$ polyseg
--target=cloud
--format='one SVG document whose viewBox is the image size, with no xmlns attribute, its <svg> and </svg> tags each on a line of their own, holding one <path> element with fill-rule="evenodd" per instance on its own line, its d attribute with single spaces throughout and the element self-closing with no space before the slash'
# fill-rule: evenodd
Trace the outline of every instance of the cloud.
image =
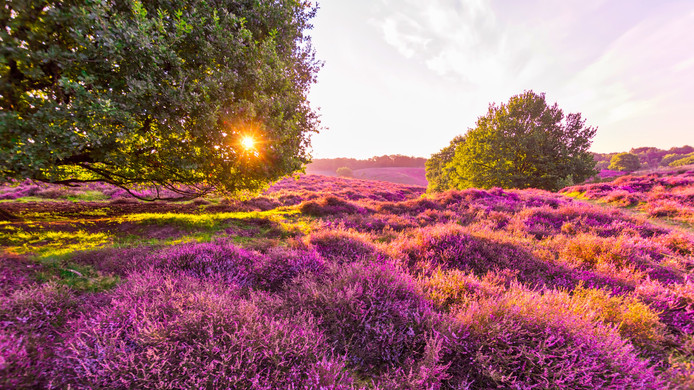
<svg viewBox="0 0 694 390">
<path fill-rule="evenodd" d="M 456 75 L 468 81 L 480 80 L 489 81 L 489 69 L 500 68 L 498 61 L 500 48 L 504 41 L 497 29 L 493 10 L 487 0 L 434 0 L 426 2 L 414 1 L 400 1 L 396 7 L 387 2 L 383 2 L 377 16 L 371 20 L 380 28 L 385 41 L 407 58 L 414 58 L 424 63 L 431 70 L 440 75 Z"/>
<path fill-rule="evenodd" d="M 572 97 L 580 104 L 589 108 L 605 125 L 669 110 L 670 107 L 687 101 L 689 105 L 694 97 L 694 80 L 691 76 L 691 71 L 694 66 L 694 54 L 691 50 L 694 45 L 694 33 L 691 28 L 694 23 L 694 11 L 673 7 L 663 11 L 639 22 L 626 31 L 609 45 L 601 56 L 576 74 L 565 87 L 564 94 Z"/>
</svg>

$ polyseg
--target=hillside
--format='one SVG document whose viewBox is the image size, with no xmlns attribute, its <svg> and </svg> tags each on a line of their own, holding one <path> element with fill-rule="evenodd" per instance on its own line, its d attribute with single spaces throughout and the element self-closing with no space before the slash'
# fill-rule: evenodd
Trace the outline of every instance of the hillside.
<svg viewBox="0 0 694 390">
<path fill-rule="evenodd" d="M 400 184 L 415 185 L 425 187 L 427 186 L 427 181 L 425 175 L 425 168 L 419 167 L 387 167 L 385 168 L 366 168 L 353 170 L 353 177 L 359 179 L 366 180 L 381 181 Z M 306 173 L 337 177 L 336 172 L 324 170 L 314 170 L 309 168 Z"/>
<path fill-rule="evenodd" d="M 233 201 L 212 198 L 183 203 L 140 203 L 102 184 L 70 189 L 24 184 L 0 189 L 1 207 L 22 219 L 0 223 L 0 243 L 3 253 L 0 275 L 0 388 L 190 388 L 463 389 L 556 388 L 579 389 L 681 389 L 694 387 L 694 242 L 689 214 L 649 212 L 667 202 L 676 202 L 678 210 L 693 206 L 694 170 L 669 176 L 620 178 L 604 188 L 605 183 L 564 189 L 564 195 L 535 190 L 464 190 L 424 196 L 424 187 L 313 175 L 284 179 L 256 198 Z"/>
</svg>

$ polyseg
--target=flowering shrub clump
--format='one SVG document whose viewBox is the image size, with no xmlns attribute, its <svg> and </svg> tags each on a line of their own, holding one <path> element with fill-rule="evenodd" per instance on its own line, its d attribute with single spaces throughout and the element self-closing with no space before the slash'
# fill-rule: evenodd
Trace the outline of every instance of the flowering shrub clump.
<svg viewBox="0 0 694 390">
<path fill-rule="evenodd" d="M 306 237 L 305 241 L 321 255 L 326 259 L 339 263 L 345 263 L 363 260 L 373 258 L 377 253 L 377 247 L 366 234 L 343 230 L 324 230 L 315 232 Z"/>
<path fill-rule="evenodd" d="M 344 214 L 365 213 L 364 209 L 357 206 L 351 202 L 331 195 L 330 195 L 314 200 L 312 200 L 302 203 L 300 207 L 301 212 L 308 215 L 317 216 L 327 216 Z"/>
<path fill-rule="evenodd" d="M 353 263 L 340 270 L 327 283 L 318 283 L 312 280 L 305 281 L 294 293 L 289 301 L 296 309 L 307 310 L 319 319 L 319 327 L 325 332 L 331 346 L 336 352 L 343 353 L 351 366 L 363 374 L 379 374 L 423 358 L 428 340 L 438 317 L 429 303 L 421 296 L 413 280 L 390 264 L 375 264 Z"/>
<path fill-rule="evenodd" d="M 287 249 L 282 247 L 274 247 L 257 262 L 253 271 L 256 282 L 256 288 L 271 291 L 278 291 L 295 278 L 301 275 L 307 274 L 314 275 L 322 275 L 326 269 L 326 264 L 323 258 L 315 251 L 308 251 Z"/>
<path fill-rule="evenodd" d="M 646 361 L 640 359 L 630 346 L 610 327 L 573 313 L 571 297 L 564 293 L 548 291 L 541 295 L 534 292 L 512 287 L 502 298 L 484 299 L 460 311 L 457 318 L 470 329 L 472 339 L 478 340 L 479 346 L 475 357 L 476 365 L 481 371 L 476 388 L 527 388 L 538 386 L 542 388 L 600 389 L 622 389 L 626 388 L 655 389 L 663 388 L 664 384 Z"/>
<path fill-rule="evenodd" d="M 2 348 L 0 358 L 0 388 L 44 388 L 51 378 L 50 371 L 54 365 L 56 344 L 60 341 L 59 335 L 66 321 L 78 313 L 78 300 L 69 288 L 51 283 L 18 290 L 8 296 L 0 298 L 0 344 Z"/>
<path fill-rule="evenodd" d="M 469 230 L 456 225 L 439 225 L 417 231 L 413 237 L 406 237 L 392 244 L 394 256 L 416 273 L 426 273 L 435 267 L 464 270 L 482 276 L 491 271 L 510 271 L 517 274 L 518 279 L 532 285 L 561 285 L 567 287 L 573 285 L 570 276 L 560 268 L 537 259 L 528 251 L 521 247 L 515 246 L 510 243 L 501 242 L 472 234 Z"/>
<path fill-rule="evenodd" d="M 344 372 L 344 361 L 330 358 L 325 338 L 315 327 L 313 318 L 299 313 L 291 318 L 282 318 L 266 313 L 252 300 L 240 299 L 233 289 L 185 276 L 169 276 L 157 273 L 145 273 L 133 277 L 112 293 L 110 305 L 99 308 L 72 322 L 60 355 L 54 379 L 59 386 L 70 384 L 79 388 L 238 388 L 273 389 L 292 384 L 297 387 L 348 386 L 351 380 Z"/>
<path fill-rule="evenodd" d="M 153 267 L 178 274 L 184 274 L 207 279 L 220 279 L 228 283 L 234 283 L 240 286 L 250 286 L 255 283 L 253 272 L 255 264 L 258 260 L 258 255 L 254 253 L 231 244 L 221 243 L 193 243 L 174 246 L 161 252 L 151 260 Z"/>
</svg>

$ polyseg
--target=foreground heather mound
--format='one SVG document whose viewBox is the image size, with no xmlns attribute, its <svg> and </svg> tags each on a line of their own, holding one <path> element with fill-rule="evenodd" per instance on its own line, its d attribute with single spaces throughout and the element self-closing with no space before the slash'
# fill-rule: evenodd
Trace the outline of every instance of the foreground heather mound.
<svg viewBox="0 0 694 390">
<path fill-rule="evenodd" d="M 543 191 L 469 190 L 423 195 L 424 187 L 419 187 L 308 175 L 281 181 L 257 198 L 235 202 L 210 199 L 189 204 L 112 202 L 70 203 L 23 198 L 4 204 L 23 219 L 0 224 L 0 241 L 4 255 L 0 283 L 0 388 L 129 388 L 486 389 L 568 388 L 573 389 L 681 389 L 694 387 L 694 237 L 686 230 L 610 208 Z M 690 175 L 654 178 L 620 178 L 645 191 L 661 186 L 682 201 Z"/>
</svg>

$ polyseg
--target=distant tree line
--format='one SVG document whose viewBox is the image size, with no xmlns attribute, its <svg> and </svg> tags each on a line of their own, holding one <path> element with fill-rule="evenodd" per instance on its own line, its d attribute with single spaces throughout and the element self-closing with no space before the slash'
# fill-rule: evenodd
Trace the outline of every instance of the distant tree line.
<svg viewBox="0 0 694 390">
<path fill-rule="evenodd" d="M 339 168 L 345 167 L 353 170 L 369 168 L 405 167 L 419 167 L 424 168 L 427 158 L 406 156 L 398 154 L 396 155 L 391 155 L 377 156 L 367 159 L 342 158 L 322 159 L 314 159 L 308 167 L 313 170 L 335 171 Z"/>
<path fill-rule="evenodd" d="M 653 169 L 665 166 L 677 166 L 686 165 L 694 163 L 694 147 L 686 145 L 679 147 L 674 147 L 666 150 L 653 147 L 646 147 L 632 148 L 628 153 L 634 155 L 638 158 L 640 165 L 640 169 Z M 596 169 L 601 170 L 608 169 L 614 157 L 622 153 L 592 153 L 596 163 Z"/>
</svg>

